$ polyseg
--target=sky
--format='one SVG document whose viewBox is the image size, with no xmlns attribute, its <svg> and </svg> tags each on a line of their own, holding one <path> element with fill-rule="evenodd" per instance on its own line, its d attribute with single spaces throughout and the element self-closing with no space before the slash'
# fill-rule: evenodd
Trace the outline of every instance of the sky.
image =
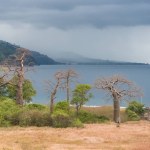
<svg viewBox="0 0 150 150">
<path fill-rule="evenodd" d="M 124 61 L 139 62 L 150 63 L 150 0 L 4 0 L 0 0 L 0 39 L 14 44 L 14 43 L 28 49 L 33 50 L 52 56 L 53 53 L 72 52 L 82 55 L 86 57 L 104 59 Z"/>
</svg>

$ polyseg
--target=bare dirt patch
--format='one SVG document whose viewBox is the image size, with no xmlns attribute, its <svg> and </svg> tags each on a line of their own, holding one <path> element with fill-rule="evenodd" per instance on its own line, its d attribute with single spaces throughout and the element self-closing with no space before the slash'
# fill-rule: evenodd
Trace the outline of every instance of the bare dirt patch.
<svg viewBox="0 0 150 150">
<path fill-rule="evenodd" d="M 42 128 L 34 127 L 29 127 L 25 128 L 17 127 L 4 128 L 0 128 L 0 150 L 94 150 L 132 150 L 150 150 L 150 122 L 141 121 L 139 122 L 130 122 L 121 124 L 121 127 L 118 129 L 114 123 L 106 124 L 91 124 L 85 125 L 85 128 L 78 129 L 76 128 L 56 129 L 48 127 L 40 127 Z"/>
</svg>

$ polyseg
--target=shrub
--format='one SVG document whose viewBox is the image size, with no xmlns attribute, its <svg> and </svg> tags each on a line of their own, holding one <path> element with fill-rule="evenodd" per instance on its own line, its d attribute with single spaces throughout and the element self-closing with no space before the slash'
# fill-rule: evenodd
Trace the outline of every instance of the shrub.
<svg viewBox="0 0 150 150">
<path fill-rule="evenodd" d="M 128 120 L 136 121 L 141 119 L 140 118 L 144 113 L 144 105 L 136 101 L 132 101 L 131 103 L 130 101 L 128 108 L 127 106 L 126 111 L 128 118 Z"/>
<path fill-rule="evenodd" d="M 55 111 L 60 110 L 62 110 L 67 113 L 69 109 L 69 103 L 66 101 L 60 101 L 62 102 L 58 102 L 55 106 Z"/>
<path fill-rule="evenodd" d="M 47 107 L 45 105 L 37 104 L 27 104 L 25 107 L 29 109 L 34 109 L 41 110 L 45 110 Z"/>
<path fill-rule="evenodd" d="M 81 121 L 81 122 L 86 123 L 98 123 L 110 121 L 108 120 L 110 119 L 105 116 L 102 116 L 90 113 L 86 111 L 82 111 L 84 110 L 80 111 L 78 117 Z"/>
<path fill-rule="evenodd" d="M 16 113 L 18 113 L 20 109 L 13 100 L 5 98 L 7 99 L 0 101 L 0 126 L 10 126 L 11 124 L 11 116 L 12 116 Z"/>
<path fill-rule="evenodd" d="M 26 111 L 26 110 L 22 112 L 19 117 L 19 125 L 22 126 L 39 126 L 37 127 L 46 126 L 51 126 L 52 124 L 52 120 L 50 116 L 50 113 L 48 112 L 36 110 L 32 110 Z"/>
<path fill-rule="evenodd" d="M 97 121 L 103 123 L 109 121 L 109 118 L 105 116 L 97 116 L 95 117 L 99 120 Z"/>
<path fill-rule="evenodd" d="M 72 127 L 83 128 L 84 126 L 82 122 L 77 118 L 73 120 L 71 124 Z"/>
<path fill-rule="evenodd" d="M 144 113 L 144 105 L 136 101 L 133 101 L 129 103 L 129 105 L 126 110 L 128 110 L 126 111 L 130 110 L 136 113 L 137 115 L 142 116 Z"/>
<path fill-rule="evenodd" d="M 134 111 L 128 110 L 127 109 L 128 119 L 130 121 L 136 121 L 140 120 L 140 118 Z"/>
<path fill-rule="evenodd" d="M 70 126 L 71 124 L 71 119 L 69 115 L 65 112 L 62 110 L 59 110 L 55 111 L 52 115 L 52 121 L 53 127 L 60 128 L 65 128 Z"/>
</svg>

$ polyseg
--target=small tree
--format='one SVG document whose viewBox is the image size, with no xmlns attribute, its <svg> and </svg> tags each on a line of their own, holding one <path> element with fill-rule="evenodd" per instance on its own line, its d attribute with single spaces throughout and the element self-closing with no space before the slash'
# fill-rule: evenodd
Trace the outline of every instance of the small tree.
<svg viewBox="0 0 150 150">
<path fill-rule="evenodd" d="M 36 93 L 35 89 L 34 89 L 31 81 L 27 79 L 24 79 L 23 86 L 23 99 L 24 103 L 28 103 L 32 101 L 32 97 L 36 95 Z M 16 77 L 16 76 L 12 79 L 11 84 L 8 84 L 6 89 L 7 89 L 6 93 L 8 96 L 9 97 L 16 100 L 17 97 L 16 96 L 17 89 L 18 77 Z"/>
<path fill-rule="evenodd" d="M 88 84 L 79 84 L 79 86 L 78 84 L 73 92 L 73 97 L 71 103 L 71 104 L 76 105 L 77 116 L 78 114 L 80 109 L 82 105 L 84 105 L 88 100 L 89 102 L 89 100 L 92 96 L 91 92 L 90 94 L 89 92 L 91 88 L 92 87 Z"/>
<path fill-rule="evenodd" d="M 133 102 L 130 102 L 128 107 L 126 109 L 127 114 L 128 114 L 129 119 L 133 119 L 132 118 L 131 114 L 135 113 L 140 119 L 141 115 L 142 117 L 144 113 L 144 105 L 136 101 L 131 101 Z"/>
<path fill-rule="evenodd" d="M 105 78 L 104 78 L 96 80 L 95 85 L 96 88 L 102 90 L 103 90 L 113 98 L 114 115 L 114 116 L 113 120 L 117 123 L 119 124 L 121 120 L 120 119 L 120 101 L 123 100 L 128 100 L 132 97 L 137 97 L 142 95 L 141 90 L 134 85 L 134 83 L 125 78 L 121 76 L 116 75 L 111 77 Z"/>
</svg>

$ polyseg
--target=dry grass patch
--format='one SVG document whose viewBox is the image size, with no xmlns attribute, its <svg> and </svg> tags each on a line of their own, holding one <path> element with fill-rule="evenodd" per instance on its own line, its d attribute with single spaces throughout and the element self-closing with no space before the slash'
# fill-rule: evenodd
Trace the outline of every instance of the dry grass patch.
<svg viewBox="0 0 150 150">
<path fill-rule="evenodd" d="M 84 110 L 94 114 L 102 116 L 106 116 L 107 117 L 111 120 L 113 119 L 113 107 L 111 106 L 101 106 L 97 107 L 82 107 L 82 110 Z M 122 122 L 127 121 L 127 116 L 125 112 L 125 109 L 123 108 L 122 107 L 120 111 L 121 115 L 121 118 Z"/>
<path fill-rule="evenodd" d="M 74 150 L 78 149 L 85 150 L 90 150 L 94 149 L 101 150 L 129 150 L 127 149 L 136 150 L 150 150 L 150 122 L 141 121 L 139 122 L 133 122 L 123 123 L 120 128 L 116 128 L 116 126 L 114 123 L 106 124 L 91 124 L 85 125 L 85 128 L 80 129 L 74 128 L 56 129 L 48 127 L 43 127 L 39 128 L 35 127 L 22 128 L 20 127 L 0 128 L 0 150 Z"/>
</svg>

